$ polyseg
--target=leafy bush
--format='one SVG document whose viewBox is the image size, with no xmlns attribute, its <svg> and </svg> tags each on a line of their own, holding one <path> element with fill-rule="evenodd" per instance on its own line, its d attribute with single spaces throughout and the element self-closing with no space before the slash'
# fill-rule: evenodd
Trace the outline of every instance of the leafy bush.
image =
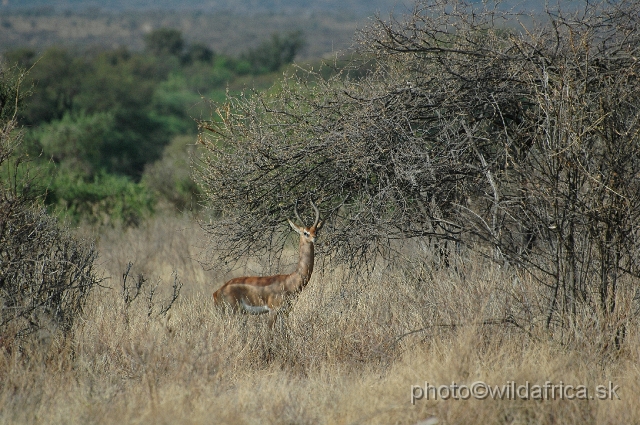
<svg viewBox="0 0 640 425">
<path fill-rule="evenodd" d="M 52 158 L 56 161 L 66 160 L 68 165 L 74 162 L 78 165 L 77 170 L 90 174 L 101 169 L 139 179 L 146 163 L 154 161 L 160 157 L 163 148 L 170 139 L 172 129 L 193 126 L 192 120 L 183 114 L 177 118 L 171 116 L 170 123 L 162 110 L 176 110 L 173 105 L 164 106 L 161 101 L 166 98 L 174 102 L 171 97 L 159 97 L 160 102 L 154 100 L 154 94 L 159 83 L 170 75 L 169 62 L 127 52 L 122 49 L 83 56 L 73 54 L 63 49 L 49 49 L 37 63 L 28 78 L 34 85 L 34 94 L 20 113 L 20 120 L 34 129 L 28 139 L 39 141 L 47 159 Z M 36 143 L 30 143 L 33 153 L 39 153 Z M 176 119 L 181 120 L 178 127 L 175 123 Z"/>
<path fill-rule="evenodd" d="M 255 48 L 242 55 L 241 58 L 247 61 L 251 66 L 253 73 L 263 73 L 277 71 L 284 65 L 292 63 L 295 57 L 304 45 L 304 40 L 300 31 L 295 31 L 282 35 L 277 33 L 273 34 L 270 40 L 265 41 Z"/>
<path fill-rule="evenodd" d="M 215 54 L 212 49 L 205 45 L 200 43 L 195 43 L 188 46 L 185 53 L 182 58 L 183 64 L 188 65 L 199 62 L 210 64 L 214 58 Z"/>
<path fill-rule="evenodd" d="M 183 75 L 175 74 L 171 74 L 168 79 L 157 86 L 154 92 L 152 99 L 150 117 L 171 135 L 182 134 L 195 133 L 197 127 L 195 122 L 190 116 L 190 106 L 197 104 L 201 101 L 201 96 L 191 90 L 186 79 Z"/>
<path fill-rule="evenodd" d="M 171 203 L 176 210 L 181 211 L 194 209 L 198 208 L 199 188 L 193 179 L 190 170 L 190 164 L 196 148 L 193 144 L 192 136 L 178 136 L 166 147 L 161 160 L 147 166 L 141 182 L 158 194 L 160 199 L 164 199 Z"/>
<path fill-rule="evenodd" d="M 181 54 L 184 48 L 184 41 L 181 32 L 177 30 L 168 28 L 160 28 L 150 32 L 150 33 L 145 36 L 145 44 L 146 50 L 153 54 L 158 56 L 171 55 L 177 56 Z"/>
<path fill-rule="evenodd" d="M 85 77 L 91 74 L 91 68 L 86 59 L 79 55 L 75 55 L 66 49 L 54 47 L 46 50 L 40 57 L 27 50 L 19 50 L 13 56 L 10 51 L 6 56 L 6 61 L 13 60 L 22 66 L 31 67 L 31 71 L 25 77 L 25 83 L 35 86 L 28 102 L 20 109 L 19 114 L 22 124 L 33 126 L 61 118 L 75 107 L 78 100 L 78 96 L 82 94 L 81 88 Z"/>
<path fill-rule="evenodd" d="M 92 175 L 105 166 L 104 162 L 109 161 L 104 155 L 105 147 L 110 144 L 109 140 L 115 129 L 115 119 L 114 114 L 107 112 L 90 115 L 83 113 L 76 116 L 67 113 L 60 119 L 42 125 L 27 133 L 26 137 L 29 145 L 29 150 L 35 154 L 41 150 L 45 157 L 52 160 L 67 169 L 81 171 L 85 174 Z"/>
<path fill-rule="evenodd" d="M 48 191 L 46 200 L 56 214 L 77 223 L 83 220 L 93 224 L 122 224 L 127 226 L 139 224 L 144 218 L 152 214 L 155 204 L 155 200 L 152 194 L 143 183 L 137 183 L 126 177 L 102 172 L 97 174 L 88 180 L 81 175 L 60 170 L 54 177 Z"/>
</svg>

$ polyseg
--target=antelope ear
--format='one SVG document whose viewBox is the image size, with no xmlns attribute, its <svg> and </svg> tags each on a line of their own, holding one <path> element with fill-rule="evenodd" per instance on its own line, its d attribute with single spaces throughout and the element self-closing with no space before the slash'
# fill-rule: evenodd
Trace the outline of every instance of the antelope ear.
<svg viewBox="0 0 640 425">
<path fill-rule="evenodd" d="M 297 226 L 289 219 L 288 220 L 288 221 L 293 230 L 297 232 L 299 234 L 301 234 L 301 229 Z"/>
<path fill-rule="evenodd" d="M 316 230 L 320 230 L 323 227 L 324 223 L 324 219 L 323 221 L 319 221 L 319 222 L 316 226 Z"/>
</svg>

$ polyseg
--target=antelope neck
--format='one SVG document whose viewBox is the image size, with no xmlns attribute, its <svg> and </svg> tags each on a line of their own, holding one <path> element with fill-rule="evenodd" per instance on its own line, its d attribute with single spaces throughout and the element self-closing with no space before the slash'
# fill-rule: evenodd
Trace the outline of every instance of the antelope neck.
<svg viewBox="0 0 640 425">
<path fill-rule="evenodd" d="M 309 282 L 314 266 L 314 244 L 306 241 L 301 237 L 300 239 L 299 258 L 297 267 L 295 271 L 291 276 L 293 278 L 288 289 L 293 292 L 300 289 Z"/>
</svg>

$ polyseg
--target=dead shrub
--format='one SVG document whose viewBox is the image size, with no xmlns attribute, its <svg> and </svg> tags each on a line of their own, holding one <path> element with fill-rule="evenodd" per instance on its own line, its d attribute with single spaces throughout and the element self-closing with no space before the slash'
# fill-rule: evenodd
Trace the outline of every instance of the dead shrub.
<svg viewBox="0 0 640 425">
<path fill-rule="evenodd" d="M 22 76 L 13 79 L 7 74 L 0 73 L 0 171 L 3 175 L 0 185 L 0 339 L 6 345 L 21 337 L 42 329 L 69 331 L 74 321 L 82 311 L 87 295 L 99 282 L 92 267 L 97 255 L 93 244 L 78 240 L 39 206 L 38 201 L 30 196 L 28 171 L 15 151 L 21 135 L 17 126 L 16 111 L 22 98 L 20 86 Z"/>
</svg>

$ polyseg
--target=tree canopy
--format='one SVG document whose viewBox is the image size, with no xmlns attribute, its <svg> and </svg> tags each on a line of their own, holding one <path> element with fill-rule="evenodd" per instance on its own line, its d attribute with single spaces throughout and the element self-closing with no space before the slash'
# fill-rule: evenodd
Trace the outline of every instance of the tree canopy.
<svg viewBox="0 0 640 425">
<path fill-rule="evenodd" d="M 181 209 L 192 202 L 198 190 L 188 174 L 188 161 L 172 161 L 173 166 L 157 174 L 158 167 L 151 165 L 162 160 L 165 168 L 170 161 L 162 154 L 173 141 L 185 139 L 179 136 L 196 134 L 197 126 L 194 118 L 209 112 L 209 105 L 202 97 L 223 98 L 226 91 L 236 92 L 246 85 L 253 84 L 253 76 L 275 71 L 293 61 L 296 49 L 288 48 L 284 57 L 282 51 L 290 36 L 273 35 L 278 47 L 271 44 L 251 50 L 253 61 L 250 65 L 241 52 L 237 57 L 215 54 L 207 45 L 186 42 L 179 31 L 169 28 L 159 28 L 147 34 L 145 51 L 137 52 L 121 47 L 110 49 L 91 48 L 86 50 L 58 47 L 48 49 L 39 57 L 33 49 L 23 48 L 2 53 L 2 65 L 18 64 L 21 73 L 28 68 L 24 87 L 31 87 L 31 95 L 19 111 L 17 116 L 26 129 L 22 149 L 41 165 L 40 169 L 45 176 L 34 190 L 39 190 L 50 207 L 76 221 L 80 219 L 97 220 L 92 211 L 109 209 L 107 216 L 129 217 L 127 224 L 136 224 L 144 215 L 152 213 L 153 199 L 159 197 Z M 152 183 L 150 174 L 167 180 Z M 274 75 L 260 78 L 264 81 L 273 81 Z M 301 44 L 301 34 L 295 39 Z M 177 170 L 178 164 L 187 170 Z M 182 155 L 188 154 L 182 146 Z"/>
<path fill-rule="evenodd" d="M 348 70 L 327 80 L 314 73 L 289 75 L 276 91 L 230 99 L 219 111 L 219 121 L 201 123 L 201 141 L 209 151 L 200 175 L 209 205 L 223 218 L 208 225 L 223 260 L 230 261 L 247 254 L 257 255 L 284 246 L 283 227 L 297 199 L 316 199 L 328 222 L 324 230 L 322 248 L 326 256 L 348 263 L 353 268 L 373 266 L 379 255 L 396 261 L 408 252 L 401 247 L 408 241 L 452 240 L 466 249 L 473 249 L 506 266 L 521 267 L 542 284 L 548 326 L 555 321 L 563 323 L 583 305 L 607 317 L 615 311 L 615 293 L 623 281 L 639 279 L 640 172 L 638 50 L 640 43 L 640 6 L 634 2 L 587 2 L 578 10 L 549 9 L 544 16 L 526 16 L 498 10 L 489 3 L 478 5 L 452 0 L 419 0 L 412 14 L 398 20 L 378 20 L 360 33 L 359 57 L 370 72 L 356 79 Z"/>
</svg>

